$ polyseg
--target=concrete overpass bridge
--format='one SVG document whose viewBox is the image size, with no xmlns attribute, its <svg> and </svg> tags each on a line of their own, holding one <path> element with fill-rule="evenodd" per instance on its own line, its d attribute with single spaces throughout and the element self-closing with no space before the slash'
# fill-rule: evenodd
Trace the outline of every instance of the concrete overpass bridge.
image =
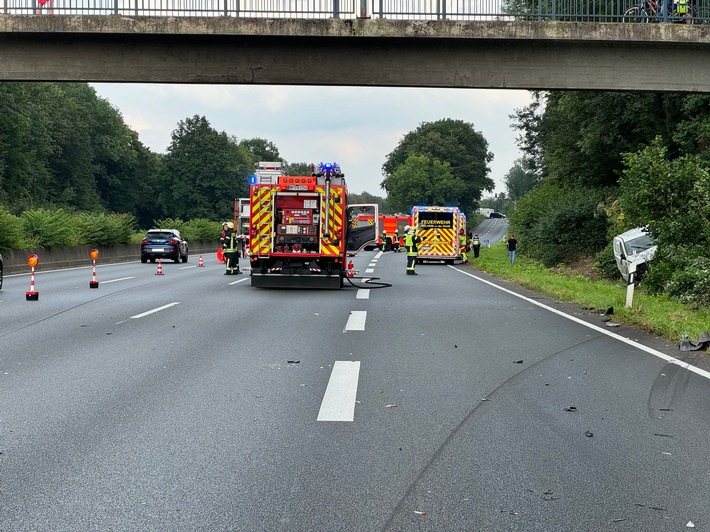
<svg viewBox="0 0 710 532">
<path fill-rule="evenodd" d="M 0 81 L 161 82 L 211 84 L 267 84 L 536 89 L 577 89 L 710 92 L 710 24 L 631 23 L 618 15 L 595 16 L 582 21 L 558 20 L 562 16 L 522 17 L 484 15 L 463 20 L 438 15 L 427 20 L 360 16 L 355 5 L 349 17 L 297 18 L 263 12 L 247 17 L 218 12 L 194 16 L 194 10 L 168 17 L 165 13 L 136 14 L 132 11 L 74 14 L 33 4 L 26 10 L 3 9 L 0 1 Z"/>
</svg>

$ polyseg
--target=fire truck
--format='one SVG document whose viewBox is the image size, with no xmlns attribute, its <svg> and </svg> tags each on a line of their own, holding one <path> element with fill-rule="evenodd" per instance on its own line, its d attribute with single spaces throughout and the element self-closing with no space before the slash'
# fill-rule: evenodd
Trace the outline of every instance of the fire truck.
<svg viewBox="0 0 710 532">
<path fill-rule="evenodd" d="M 422 240 L 418 247 L 418 253 L 417 262 L 432 261 L 443 261 L 447 264 L 453 264 L 455 260 L 465 261 L 465 244 L 462 247 L 460 236 L 464 236 L 463 242 L 465 243 L 466 230 L 466 216 L 458 207 L 416 206 L 412 208 L 412 227 L 416 228 L 419 236 Z"/>
<path fill-rule="evenodd" d="M 380 215 L 379 220 L 379 229 L 380 233 L 379 244 L 382 250 L 388 249 L 390 248 L 384 244 L 382 237 L 382 233 L 386 233 L 388 239 L 393 243 L 394 233 L 398 233 L 400 247 L 404 247 L 404 239 L 405 227 L 408 225 L 412 226 L 412 220 L 411 216 L 404 214 L 395 214 L 393 215 Z"/>
<path fill-rule="evenodd" d="M 337 163 L 320 163 L 317 167 L 313 164 L 311 176 L 288 176 L 282 163 L 259 163 L 250 183 L 250 244 L 251 284 L 255 287 L 284 288 L 341 288 L 347 272 L 347 255 L 357 253 L 367 245 L 377 241 L 377 225 L 367 220 L 377 220 L 379 207 L 375 204 L 362 204 L 348 205 L 346 181 Z"/>
</svg>

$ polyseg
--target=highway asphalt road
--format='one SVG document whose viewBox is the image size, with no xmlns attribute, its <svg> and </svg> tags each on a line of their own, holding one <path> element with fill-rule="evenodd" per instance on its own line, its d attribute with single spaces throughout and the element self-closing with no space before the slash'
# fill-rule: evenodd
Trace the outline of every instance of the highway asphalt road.
<svg viewBox="0 0 710 532">
<path fill-rule="evenodd" d="M 229 530 L 234 531 L 662 531 L 685 530 L 691 521 L 697 530 L 710 530 L 710 438 L 710 374 L 666 356 L 662 342 L 622 329 L 619 336 L 588 317 L 565 316 L 553 302 L 491 279 L 466 265 L 417 265 L 418 276 L 405 276 L 405 254 L 372 251 L 353 258 L 361 276 L 375 276 L 392 286 L 378 288 L 359 279 L 336 291 L 269 290 L 250 288 L 248 276 L 224 276 L 214 256 L 204 256 L 205 265 L 164 263 L 160 277 L 154 264 L 124 264 L 98 267 L 99 289 L 90 289 L 91 269 L 40 272 L 35 278 L 39 301 L 25 301 L 29 276 L 7 276 L 0 297 L 0 529 L 11 531 Z"/>
</svg>

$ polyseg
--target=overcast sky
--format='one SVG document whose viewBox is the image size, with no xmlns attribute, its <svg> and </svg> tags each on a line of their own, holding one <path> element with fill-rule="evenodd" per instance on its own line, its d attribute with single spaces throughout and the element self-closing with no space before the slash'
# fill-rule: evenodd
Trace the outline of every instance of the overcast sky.
<svg viewBox="0 0 710 532">
<path fill-rule="evenodd" d="M 120 111 L 126 124 L 138 133 L 141 141 L 154 152 L 164 153 L 178 121 L 196 115 L 205 116 L 213 128 L 241 139 L 264 138 L 277 145 L 281 157 L 290 162 L 338 162 L 345 174 L 349 192 L 385 196 L 380 184 L 383 178 L 381 169 L 386 157 L 398 144 L 405 134 L 415 129 L 422 123 L 448 118 L 469 122 L 485 137 L 494 156 L 490 174 L 496 184 L 495 192 L 505 192 L 503 178 L 520 154 L 515 143 L 516 133 L 511 127 L 513 110 L 528 105 L 531 100 L 528 91 L 365 87 L 325 87 L 229 85 L 109 84 L 92 84 L 100 97 L 106 99 Z"/>
</svg>

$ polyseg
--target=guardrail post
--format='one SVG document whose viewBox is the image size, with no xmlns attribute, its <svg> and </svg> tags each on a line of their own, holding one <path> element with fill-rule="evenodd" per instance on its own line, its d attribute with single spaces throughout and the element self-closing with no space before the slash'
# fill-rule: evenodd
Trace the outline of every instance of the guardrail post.
<svg viewBox="0 0 710 532">
<path fill-rule="evenodd" d="M 334 0 L 333 5 L 333 16 L 334 20 L 339 18 L 340 10 L 339 0 Z"/>
</svg>

